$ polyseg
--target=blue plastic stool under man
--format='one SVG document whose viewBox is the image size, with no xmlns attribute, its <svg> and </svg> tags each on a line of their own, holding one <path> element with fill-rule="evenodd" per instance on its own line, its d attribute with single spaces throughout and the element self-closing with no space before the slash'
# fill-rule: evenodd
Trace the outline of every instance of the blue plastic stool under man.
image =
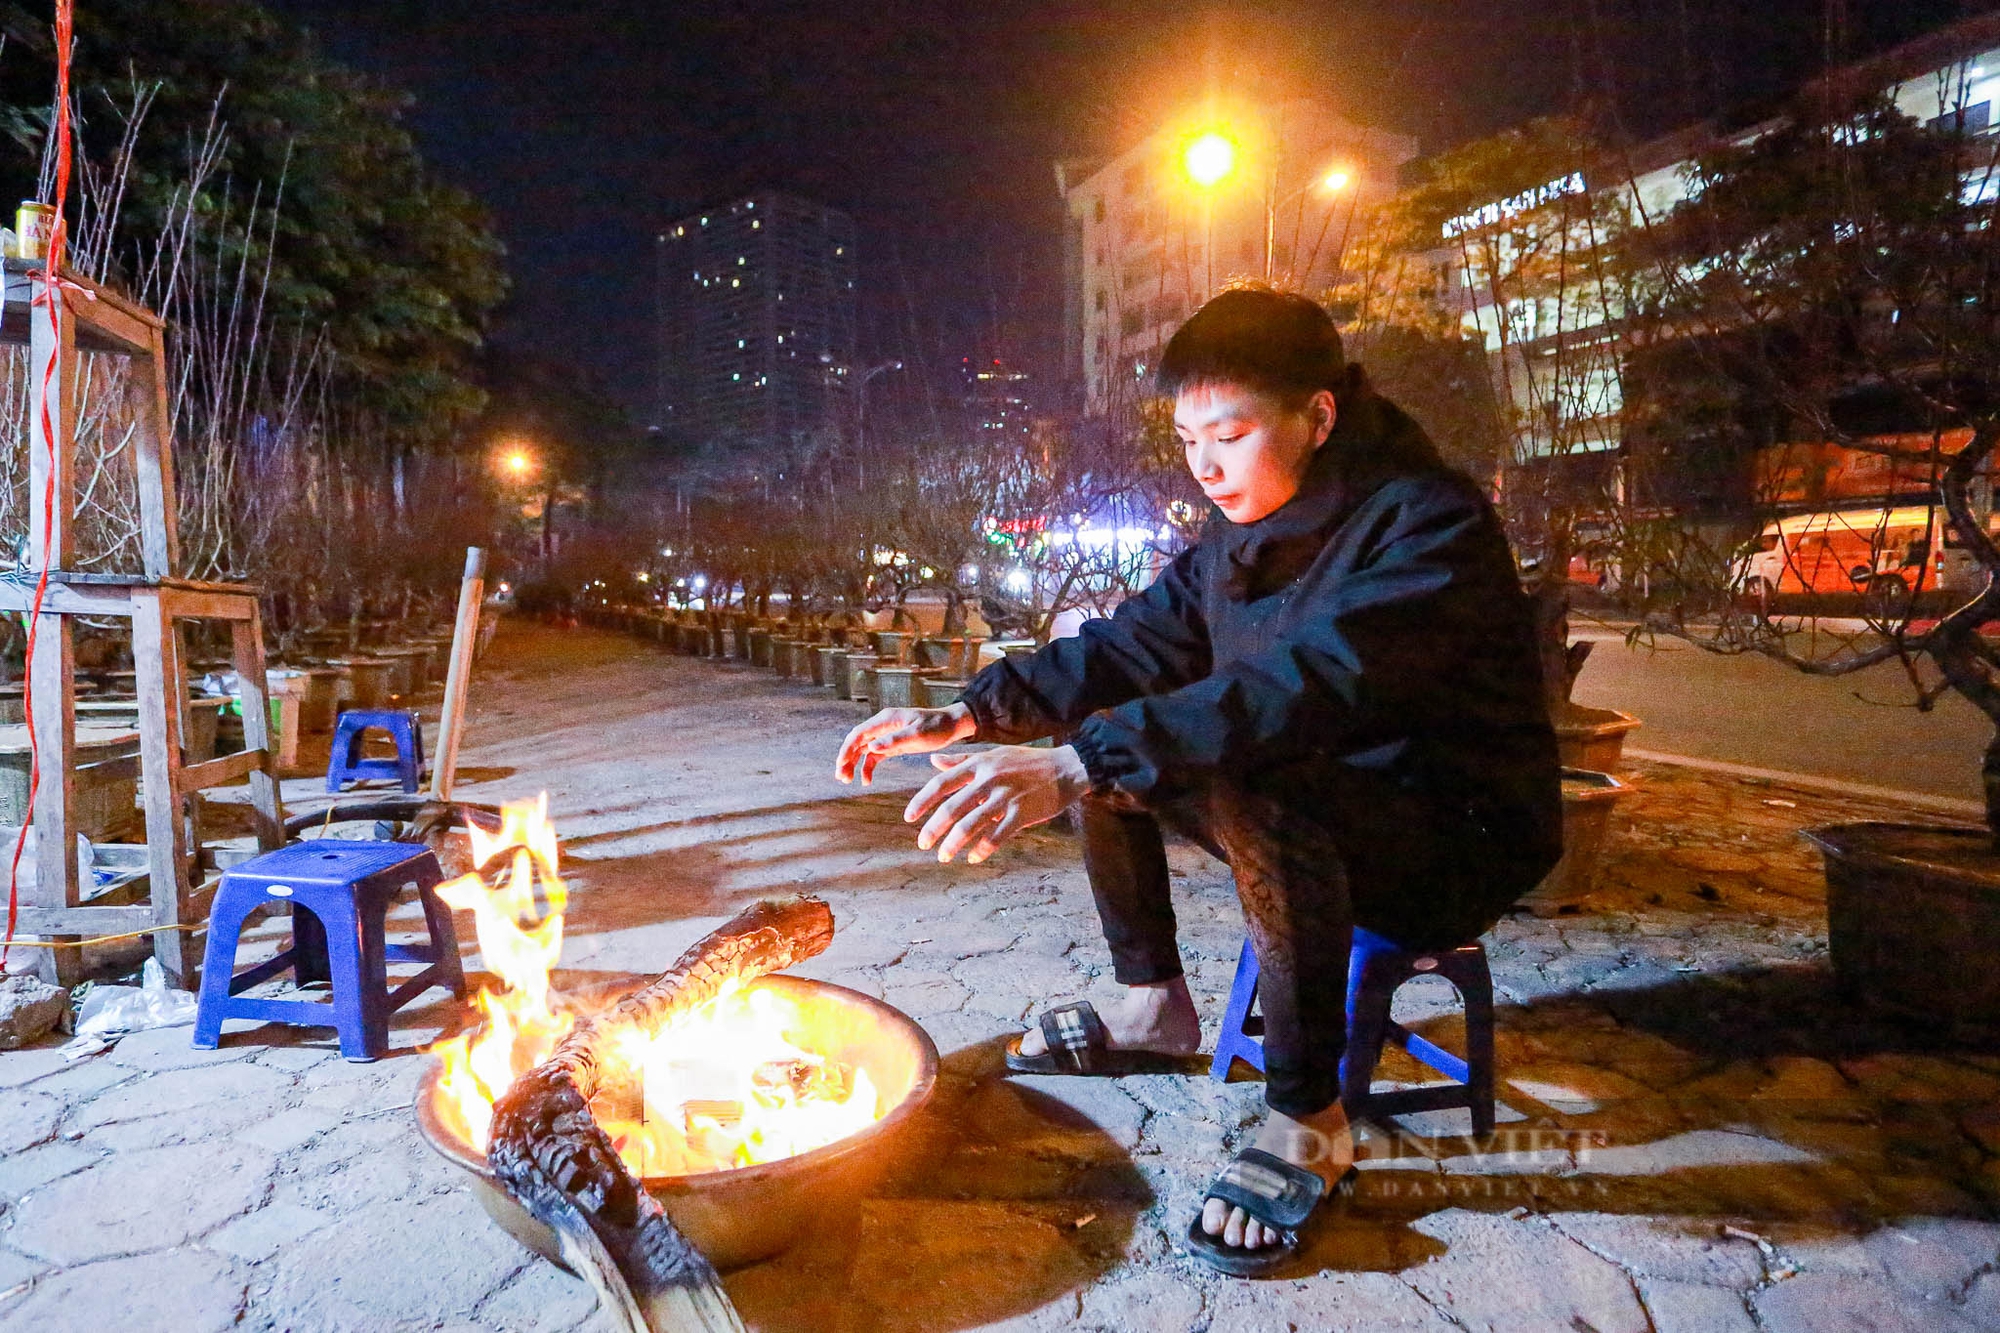
<svg viewBox="0 0 2000 1333">
<path fill-rule="evenodd" d="M 416 715 L 408 710 L 390 709 L 382 710 L 351 710 L 340 713 L 333 739 L 325 790 L 337 794 L 350 781 L 377 778 L 400 780 L 405 793 L 417 792 L 424 761 L 422 730 Z M 372 730 L 386 732 L 394 742 L 397 751 L 395 759 L 362 759 L 365 733 Z"/>
<path fill-rule="evenodd" d="M 1469 1108 L 1475 1135 L 1491 1134 L 1494 1126 L 1493 1006 L 1491 976 L 1483 946 L 1477 941 L 1459 948 L 1428 952 L 1410 951 L 1358 926 L 1354 929 L 1347 992 L 1347 1043 L 1341 1066 L 1342 1101 L 1351 1120 L 1460 1107 Z M 1435 974 L 1450 980 L 1460 993 L 1465 1015 L 1468 1055 L 1462 1059 L 1415 1034 L 1390 1018 L 1393 996 L 1402 983 L 1417 976 Z M 1226 1080 L 1233 1060 L 1239 1057 L 1261 1072 L 1264 1068 L 1261 1017 L 1253 1014 L 1260 968 L 1250 941 L 1244 941 L 1210 1074 L 1216 1081 Z M 1415 1059 L 1451 1079 L 1450 1083 L 1371 1093 L 1375 1065 L 1386 1040 L 1392 1040 Z"/>
<path fill-rule="evenodd" d="M 430 986 L 444 986 L 463 999 L 465 986 L 450 909 L 434 893 L 443 876 L 434 854 L 417 844 L 320 839 L 294 843 L 226 870 L 212 905 L 193 1041 L 197 1049 L 215 1049 L 225 1019 L 239 1018 L 338 1028 L 341 1054 L 350 1061 L 373 1061 L 386 1053 L 388 1016 Z M 268 961 L 234 974 L 235 954 L 243 923 L 253 910 L 273 902 L 290 904 L 293 945 Z M 385 915 L 397 891 L 415 882 L 431 939 L 428 946 L 385 946 Z M 291 969 L 297 982 L 331 981 L 332 1002 L 247 998 L 238 993 Z M 425 963 L 424 970 L 390 991 L 387 963 Z"/>
</svg>

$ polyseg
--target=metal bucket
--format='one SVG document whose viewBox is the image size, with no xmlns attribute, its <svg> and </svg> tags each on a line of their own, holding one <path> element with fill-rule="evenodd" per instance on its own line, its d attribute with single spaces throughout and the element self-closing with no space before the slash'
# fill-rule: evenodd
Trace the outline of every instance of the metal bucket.
<svg viewBox="0 0 2000 1333">
<path fill-rule="evenodd" d="M 689 1176 L 648 1178 L 643 1183 L 689 1240 L 720 1270 L 738 1268 L 780 1254 L 806 1232 L 850 1224 L 858 1203 L 870 1194 L 897 1159 L 904 1131 L 934 1092 L 939 1056 L 931 1037 L 908 1016 L 876 999 L 830 983 L 776 974 L 753 982 L 813 1001 L 814 1030 L 790 1035 L 802 1046 L 865 1071 L 890 1110 L 870 1127 L 816 1150 L 766 1164 Z M 414 1101 L 419 1130 L 432 1149 L 473 1176 L 475 1196 L 492 1219 L 524 1246 L 561 1265 L 556 1236 L 508 1195 L 479 1152 L 453 1132 L 436 1103 L 437 1067 L 425 1075 Z"/>
</svg>

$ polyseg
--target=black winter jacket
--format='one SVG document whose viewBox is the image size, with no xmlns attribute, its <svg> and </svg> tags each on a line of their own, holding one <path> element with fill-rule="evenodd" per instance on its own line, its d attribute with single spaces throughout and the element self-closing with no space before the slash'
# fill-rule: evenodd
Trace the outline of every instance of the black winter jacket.
<svg viewBox="0 0 2000 1333">
<path fill-rule="evenodd" d="M 1275 794 L 1288 810 L 1328 828 L 1354 876 L 1371 876 L 1373 891 L 1455 899 L 1474 934 L 1540 879 L 1560 855 L 1560 771 L 1539 675 L 1532 617 L 1497 516 L 1475 483 L 1444 464 L 1419 426 L 1392 403 L 1365 392 L 1343 403 L 1334 432 L 1312 461 L 1298 495 L 1263 521 L 1238 526 L 1215 514 L 1201 541 L 1174 560 L 1149 589 L 1029 658 L 999 661 L 978 674 L 964 694 L 983 741 L 1015 742 L 1066 734 L 1099 792 L 1115 791 L 1148 808 L 1194 798 L 1217 781 L 1243 782 Z"/>
</svg>

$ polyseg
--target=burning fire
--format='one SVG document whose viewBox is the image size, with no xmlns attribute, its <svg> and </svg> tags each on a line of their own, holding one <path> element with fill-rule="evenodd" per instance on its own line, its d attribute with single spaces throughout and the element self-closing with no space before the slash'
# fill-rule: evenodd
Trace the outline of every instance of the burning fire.
<svg viewBox="0 0 2000 1333">
<path fill-rule="evenodd" d="M 867 1075 L 802 1047 L 795 1038 L 813 1026 L 797 1001 L 775 990 L 733 984 L 714 1000 L 651 1033 L 635 1028 L 621 1034 L 618 1053 L 643 1083 L 643 1100 L 616 1117 L 599 1110 L 599 1121 L 635 1174 L 645 1177 L 692 1174 L 768 1162 L 811 1150 L 852 1134 L 879 1119 L 884 1109 Z M 482 957 L 505 985 L 475 997 L 484 1019 L 476 1029 L 430 1048 L 443 1060 L 437 1095 L 453 1130 L 483 1153 L 488 1142 L 494 1102 L 518 1076 L 545 1060 L 578 1017 L 549 985 L 549 972 L 559 959 L 567 894 L 557 868 L 557 847 L 544 796 L 506 806 L 498 834 L 470 828 L 474 872 L 440 887 L 439 894 L 450 906 L 473 913 Z M 488 865 L 510 852 L 511 859 L 487 883 Z"/>
</svg>

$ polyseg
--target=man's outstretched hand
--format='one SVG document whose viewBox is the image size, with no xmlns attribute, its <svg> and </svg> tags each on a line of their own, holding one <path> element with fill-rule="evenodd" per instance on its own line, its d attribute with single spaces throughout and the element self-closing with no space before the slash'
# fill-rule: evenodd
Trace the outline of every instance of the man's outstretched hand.
<svg viewBox="0 0 2000 1333">
<path fill-rule="evenodd" d="M 875 768 L 881 759 L 895 755 L 931 752 L 972 736 L 977 724 L 966 704 L 956 703 L 942 709 L 896 708 L 882 710 L 852 730 L 844 740 L 836 758 L 835 775 L 843 784 L 853 782 L 857 776 L 864 785 L 871 783 Z"/>
<path fill-rule="evenodd" d="M 939 860 L 947 862 L 964 850 L 969 863 L 978 864 L 1016 832 L 1050 820 L 1090 788 L 1089 776 L 1075 750 L 1069 746 L 1051 748 L 1000 746 L 977 754 L 933 755 L 932 764 L 940 770 L 910 801 L 903 816 L 908 823 L 923 822 L 917 838 L 920 849 L 937 847 Z"/>
</svg>

